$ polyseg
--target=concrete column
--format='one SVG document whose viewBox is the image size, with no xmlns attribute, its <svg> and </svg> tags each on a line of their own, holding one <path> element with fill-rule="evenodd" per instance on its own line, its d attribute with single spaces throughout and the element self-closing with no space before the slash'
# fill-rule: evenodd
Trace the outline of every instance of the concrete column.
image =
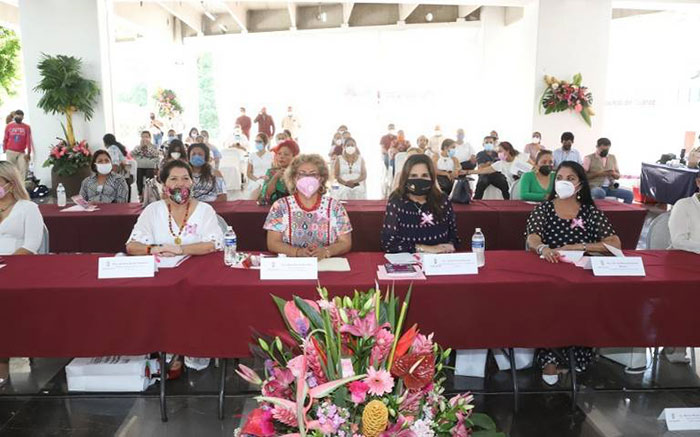
<svg viewBox="0 0 700 437">
<path fill-rule="evenodd" d="M 41 96 L 33 90 L 39 81 L 40 76 L 37 66 L 43 52 L 49 55 L 67 55 L 83 58 L 83 76 L 97 81 L 101 91 L 91 122 L 85 122 L 81 113 L 74 116 L 74 129 L 77 140 L 86 139 L 94 151 L 102 146 L 102 137 L 105 133 L 113 131 L 111 68 L 110 62 L 113 31 L 110 26 L 110 19 L 112 15 L 112 0 L 19 0 L 20 20 L 20 28 L 28 106 L 25 110 L 27 120 L 32 127 L 36 152 L 35 171 L 44 184 L 50 185 L 50 169 L 41 167 L 57 137 L 63 135 L 60 123 L 65 121 L 64 116 L 46 114 L 36 106 Z"/>
<path fill-rule="evenodd" d="M 584 155 L 592 152 L 597 138 L 605 135 L 604 119 L 610 30 L 612 15 L 611 0 L 539 0 L 537 25 L 534 87 L 535 91 L 533 106 L 534 113 L 532 124 L 533 130 L 541 131 L 543 135 L 543 144 L 551 148 L 561 147 L 559 139 L 562 132 L 571 131 L 575 136 L 574 146 Z M 593 93 L 593 105 L 596 115 L 592 117 L 592 127 L 588 127 L 578 113 L 566 112 L 546 115 L 539 111 L 539 100 L 545 88 L 544 75 L 551 75 L 563 80 L 570 80 L 576 72 L 583 75 L 583 83 Z"/>
</svg>

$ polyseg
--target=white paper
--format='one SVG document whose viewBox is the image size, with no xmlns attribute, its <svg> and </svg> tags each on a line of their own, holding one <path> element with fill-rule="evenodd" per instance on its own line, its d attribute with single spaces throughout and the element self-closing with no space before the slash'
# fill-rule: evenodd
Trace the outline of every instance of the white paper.
<svg viewBox="0 0 700 437">
<path fill-rule="evenodd" d="M 591 262 L 591 256 L 583 256 L 583 257 L 574 263 L 577 267 L 581 267 L 585 270 L 590 270 L 592 269 Z"/>
<path fill-rule="evenodd" d="M 317 258 L 313 257 L 294 258 L 290 257 L 265 257 L 261 259 L 260 280 L 318 280 L 318 263 Z"/>
<path fill-rule="evenodd" d="M 575 264 L 584 256 L 584 251 L 558 251 L 562 258 L 562 261 Z"/>
<path fill-rule="evenodd" d="M 416 264 L 418 261 L 414 255 L 415 254 L 404 252 L 402 253 L 388 253 L 384 255 L 385 259 L 390 263 L 399 265 L 408 264 Z"/>
<path fill-rule="evenodd" d="M 132 256 L 102 257 L 98 259 L 98 279 L 121 278 L 139 278 L 154 277 L 156 269 L 154 256 L 151 255 L 147 256 Z"/>
<path fill-rule="evenodd" d="M 161 268 L 174 268 L 180 265 L 190 257 L 189 255 L 179 255 L 181 256 L 165 257 L 155 256 L 156 263 L 156 267 L 160 269 Z"/>
<path fill-rule="evenodd" d="M 624 258 L 625 256 L 623 252 L 621 250 L 614 247 L 605 243 L 603 243 L 605 248 L 616 257 L 620 257 Z"/>
<path fill-rule="evenodd" d="M 591 263 L 594 275 L 597 276 L 645 276 L 645 272 L 643 262 L 641 257 L 624 257 L 620 258 L 616 257 L 591 257 Z"/>
<path fill-rule="evenodd" d="M 347 272 L 351 271 L 350 265 L 347 259 L 342 257 L 338 257 L 334 258 L 329 258 L 318 261 L 318 272 Z"/>
<path fill-rule="evenodd" d="M 423 270 L 426 276 L 447 275 L 465 275 L 478 274 L 478 269 L 476 253 L 468 253 L 438 254 L 423 254 Z"/>
<path fill-rule="evenodd" d="M 665 420 L 669 431 L 700 430 L 700 408 L 666 408 L 660 415 L 659 420 Z"/>
<path fill-rule="evenodd" d="M 527 162 L 525 162 L 517 159 L 515 160 L 514 160 L 511 166 L 510 172 L 514 175 L 518 175 L 520 173 L 526 173 L 532 170 L 532 165 L 531 165 Z"/>
<path fill-rule="evenodd" d="M 70 207 L 62 209 L 61 212 L 92 212 L 98 210 L 99 208 L 95 206 L 93 206 L 89 208 L 85 208 L 80 205 L 77 204 Z"/>
</svg>

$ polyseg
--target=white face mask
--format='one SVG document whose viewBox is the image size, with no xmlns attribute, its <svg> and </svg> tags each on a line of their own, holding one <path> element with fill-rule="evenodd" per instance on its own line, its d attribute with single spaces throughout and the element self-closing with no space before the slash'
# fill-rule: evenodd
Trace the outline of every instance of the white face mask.
<svg viewBox="0 0 700 437">
<path fill-rule="evenodd" d="M 435 132 L 435 136 L 442 136 L 442 132 L 440 130 L 436 130 Z"/>
<path fill-rule="evenodd" d="M 575 194 L 576 189 L 573 183 L 569 181 L 559 180 L 561 181 L 556 181 L 555 186 L 555 191 L 557 195 L 560 199 L 567 199 L 571 197 Z"/>
<path fill-rule="evenodd" d="M 110 173 L 112 170 L 112 164 L 110 163 L 97 163 L 96 166 L 97 172 L 102 175 L 106 175 Z"/>
<path fill-rule="evenodd" d="M 393 129 L 391 129 L 388 131 L 390 135 L 395 135 L 395 130 Z"/>
<path fill-rule="evenodd" d="M 349 155 L 354 155 L 356 152 L 356 147 L 352 146 L 349 146 L 345 148 L 345 152 Z"/>
<path fill-rule="evenodd" d="M 337 140 L 336 139 L 335 144 L 339 146 L 343 144 L 343 140 Z"/>
<path fill-rule="evenodd" d="M 539 144 L 541 140 L 541 139 L 537 137 L 533 137 L 532 139 L 532 143 L 537 144 Z"/>
<path fill-rule="evenodd" d="M 176 160 L 180 158 L 181 157 L 181 153 L 179 152 L 173 152 L 170 154 L 171 158 L 172 158 Z"/>
</svg>

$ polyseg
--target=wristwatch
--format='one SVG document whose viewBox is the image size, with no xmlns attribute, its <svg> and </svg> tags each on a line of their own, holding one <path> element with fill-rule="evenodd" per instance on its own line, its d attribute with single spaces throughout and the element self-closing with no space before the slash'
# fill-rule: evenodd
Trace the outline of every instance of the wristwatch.
<svg viewBox="0 0 700 437">
<path fill-rule="evenodd" d="M 543 254 L 543 250 L 548 247 L 546 244 L 540 244 L 536 249 L 536 253 L 541 256 Z"/>
</svg>

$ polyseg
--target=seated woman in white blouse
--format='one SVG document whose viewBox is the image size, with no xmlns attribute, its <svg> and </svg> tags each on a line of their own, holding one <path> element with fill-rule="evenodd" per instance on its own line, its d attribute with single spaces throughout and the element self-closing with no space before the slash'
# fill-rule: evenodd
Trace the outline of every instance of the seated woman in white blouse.
<svg viewBox="0 0 700 437">
<path fill-rule="evenodd" d="M 669 222 L 669 228 L 671 236 L 671 248 L 676 249 L 683 250 L 700 254 L 700 193 L 696 193 L 690 197 L 682 199 L 675 203 L 671 211 Z M 700 172 L 696 177 L 696 184 L 700 189 Z"/>
<path fill-rule="evenodd" d="M 29 196 L 20 177 L 19 172 L 15 165 L 7 161 L 0 161 L 0 255 L 31 255 L 37 253 L 42 243 L 44 224 L 38 206 L 29 200 Z M 7 382 L 9 374 L 9 358 L 0 358 L 0 388 Z"/>
<path fill-rule="evenodd" d="M 140 215 L 126 246 L 127 253 L 131 255 L 142 255 L 151 254 L 163 256 L 192 255 L 204 255 L 222 249 L 223 241 L 223 232 L 218 223 L 215 211 L 209 204 L 198 201 L 191 196 L 191 192 L 193 184 L 192 171 L 189 165 L 179 160 L 172 160 L 165 165 L 159 176 L 164 185 L 162 199 L 147 206 Z"/>
</svg>

